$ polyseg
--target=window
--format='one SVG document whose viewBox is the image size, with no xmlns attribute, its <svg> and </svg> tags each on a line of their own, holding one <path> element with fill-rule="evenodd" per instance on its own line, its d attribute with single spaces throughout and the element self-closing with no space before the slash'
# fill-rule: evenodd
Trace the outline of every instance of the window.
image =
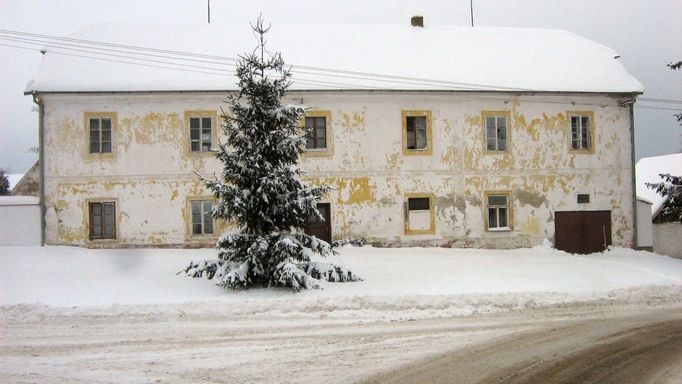
<svg viewBox="0 0 682 384">
<path fill-rule="evenodd" d="M 406 123 L 407 147 L 408 150 L 421 150 L 427 147 L 426 116 L 406 116 Z"/>
<path fill-rule="evenodd" d="M 305 116 L 305 127 L 307 134 L 307 138 L 306 149 L 310 150 L 321 149 L 327 149 L 327 130 L 326 126 L 327 118 L 324 116 Z"/>
<path fill-rule="evenodd" d="M 433 234 L 435 231 L 435 219 L 433 207 L 433 199 L 431 195 L 425 194 L 412 194 L 407 197 L 407 201 L 405 204 L 406 234 Z"/>
<path fill-rule="evenodd" d="M 570 127 L 570 132 L 571 150 L 578 151 L 591 151 L 593 147 L 592 139 L 593 135 L 593 116 L 592 112 L 569 112 L 568 116 Z"/>
<path fill-rule="evenodd" d="M 213 204 L 213 200 L 191 200 L 191 231 L 192 235 L 208 235 L 213 234 L 213 219 L 210 214 L 212 209 Z"/>
<path fill-rule="evenodd" d="M 115 202 L 89 202 L 89 240 L 116 239 L 116 215 Z"/>
<path fill-rule="evenodd" d="M 510 230 L 510 219 L 509 194 L 489 194 L 487 197 L 487 202 L 488 218 L 487 222 L 488 226 L 488 230 L 492 231 L 501 230 Z"/>
<path fill-rule="evenodd" d="M 402 111 L 403 139 L 403 153 L 407 155 L 431 155 L 431 111 Z"/>
<path fill-rule="evenodd" d="M 112 117 L 96 117 L 92 116 L 87 118 L 89 130 L 89 153 L 112 153 Z"/>
<path fill-rule="evenodd" d="M 487 151 L 506 151 L 508 147 L 508 129 L 509 113 L 484 112 L 483 115 L 485 126 L 486 148 Z"/>
<path fill-rule="evenodd" d="M 195 116 L 189 118 L 190 140 L 190 148 L 192 152 L 208 152 L 211 150 L 212 142 L 212 124 L 213 120 L 212 116 Z"/>
<path fill-rule="evenodd" d="M 329 111 L 316 110 L 312 111 L 306 111 L 305 117 L 300 121 L 301 127 L 306 133 L 306 145 L 304 155 L 306 157 L 328 157 L 333 155 L 333 143 L 331 112 Z"/>
</svg>

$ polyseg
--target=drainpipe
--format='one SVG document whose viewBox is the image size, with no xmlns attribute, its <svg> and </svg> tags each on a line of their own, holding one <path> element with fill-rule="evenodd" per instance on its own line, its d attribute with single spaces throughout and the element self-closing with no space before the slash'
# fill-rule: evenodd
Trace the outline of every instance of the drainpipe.
<svg viewBox="0 0 682 384">
<path fill-rule="evenodd" d="M 631 155 L 631 170 L 632 186 L 633 212 L 633 223 L 634 237 L 633 239 L 634 249 L 638 249 L 639 244 L 637 243 L 638 227 L 637 222 L 638 224 L 636 187 L 635 148 L 634 115 L 634 104 L 635 100 L 634 99 L 629 103 L 630 127 Z"/>
<path fill-rule="evenodd" d="M 39 118 L 39 197 L 40 207 L 41 229 L 41 247 L 45 245 L 45 237 L 46 223 L 45 216 L 46 212 L 45 199 L 45 172 L 44 149 L 44 106 L 37 92 L 33 92 L 32 95 L 34 103 L 38 106 Z"/>
</svg>

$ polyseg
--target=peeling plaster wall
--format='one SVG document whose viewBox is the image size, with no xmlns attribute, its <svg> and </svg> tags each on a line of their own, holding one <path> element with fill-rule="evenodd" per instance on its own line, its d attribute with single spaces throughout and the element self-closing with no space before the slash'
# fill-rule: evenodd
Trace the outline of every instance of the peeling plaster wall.
<svg viewBox="0 0 682 384">
<path fill-rule="evenodd" d="M 613 242 L 618 246 L 634 246 L 629 109 L 618 105 L 618 99 L 607 95 L 561 95 L 521 96 L 475 93 L 359 92 L 291 92 L 290 102 L 307 104 L 315 111 L 330 111 L 329 156 L 303 156 L 302 163 L 312 184 L 326 183 L 336 188 L 326 199 L 332 205 L 332 233 L 334 238 L 357 237 L 383 244 L 403 245 L 428 244 L 485 247 L 514 247 L 534 245 L 554 236 L 553 212 L 568 210 L 611 210 Z M 186 197 L 208 195 L 193 174 L 218 175 L 221 165 L 211 156 L 189 155 L 184 118 L 185 111 L 220 110 L 224 94 L 185 94 L 45 95 L 47 243 L 98 246 L 87 239 L 87 199 L 107 198 L 117 200 L 119 237 L 114 246 L 154 244 L 175 245 L 209 244 L 216 239 L 189 240 L 186 225 Z M 403 151 L 401 115 L 402 110 L 430 110 L 432 118 L 432 155 L 404 156 Z M 117 121 L 114 131 L 114 154 L 105 156 L 88 154 L 84 112 L 117 112 Z M 407 193 L 432 194 L 435 207 L 435 234 L 406 236 L 403 204 Z M 485 151 L 481 111 L 510 111 L 509 152 L 498 154 Z M 512 231 L 491 233 L 485 229 L 485 191 L 507 191 L 512 197 Z M 590 111 L 594 113 L 594 153 L 570 153 L 567 111 Z M 577 193 L 590 193 L 589 204 L 576 204 Z"/>
</svg>

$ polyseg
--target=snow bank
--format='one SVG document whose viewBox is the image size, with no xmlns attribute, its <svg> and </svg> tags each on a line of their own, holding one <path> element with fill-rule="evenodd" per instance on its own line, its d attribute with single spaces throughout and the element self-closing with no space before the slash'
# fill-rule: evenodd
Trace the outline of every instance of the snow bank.
<svg viewBox="0 0 682 384">
<path fill-rule="evenodd" d="M 214 250 L 139 249 L 119 250 L 93 250 L 65 247 L 0 247 L 0 304 L 6 306 L 3 312 L 37 316 L 46 311 L 57 312 L 63 315 L 95 314 L 103 316 L 144 314 L 148 316 L 223 316 L 227 318 L 258 316 L 344 317 L 382 319 L 429 318 L 528 308 L 573 302 L 639 302 L 679 300 L 682 296 L 682 261 L 646 252 L 617 248 L 603 253 L 588 255 L 573 255 L 543 247 L 514 250 L 495 250 L 420 248 L 358 248 L 346 246 L 332 260 L 352 269 L 366 280 L 355 283 L 327 283 L 324 290 L 313 290 L 295 294 L 283 289 L 255 289 L 248 291 L 222 291 L 206 280 L 174 275 L 192 259 L 212 258 Z"/>
</svg>

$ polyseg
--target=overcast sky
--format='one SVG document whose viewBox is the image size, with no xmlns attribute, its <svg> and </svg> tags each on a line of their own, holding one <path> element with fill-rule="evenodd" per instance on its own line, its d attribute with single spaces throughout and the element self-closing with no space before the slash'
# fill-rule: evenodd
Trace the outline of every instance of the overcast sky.
<svg viewBox="0 0 682 384">
<path fill-rule="evenodd" d="M 644 98 L 679 100 L 679 104 L 638 101 L 635 111 L 637 158 L 682 152 L 682 128 L 674 121 L 675 108 L 682 109 L 682 70 L 672 71 L 665 66 L 669 62 L 682 59 L 682 36 L 679 18 L 682 13 L 682 0 L 473 0 L 475 26 L 521 27 L 565 29 L 612 48 L 619 52 L 626 68 L 645 85 Z M 261 12 L 266 20 L 285 22 L 343 23 L 408 23 L 411 16 L 419 14 L 424 16 L 426 25 L 435 24 L 470 25 L 469 0 L 395 0 L 391 1 L 367 0 L 298 0 L 294 1 L 272 0 L 211 0 L 211 23 L 253 21 Z M 105 22 L 175 22 L 206 23 L 207 0 L 0 0 L 0 29 L 59 35 L 67 35 L 87 25 Z M 37 145 L 37 114 L 32 111 L 31 97 L 22 95 L 25 85 L 36 74 L 40 64 L 39 52 L 0 46 L 0 167 L 12 173 L 24 173 L 38 157 L 28 149 Z M 577 52 L 575 60 L 590 60 Z M 11 44 L 0 39 L 0 44 Z"/>
</svg>

